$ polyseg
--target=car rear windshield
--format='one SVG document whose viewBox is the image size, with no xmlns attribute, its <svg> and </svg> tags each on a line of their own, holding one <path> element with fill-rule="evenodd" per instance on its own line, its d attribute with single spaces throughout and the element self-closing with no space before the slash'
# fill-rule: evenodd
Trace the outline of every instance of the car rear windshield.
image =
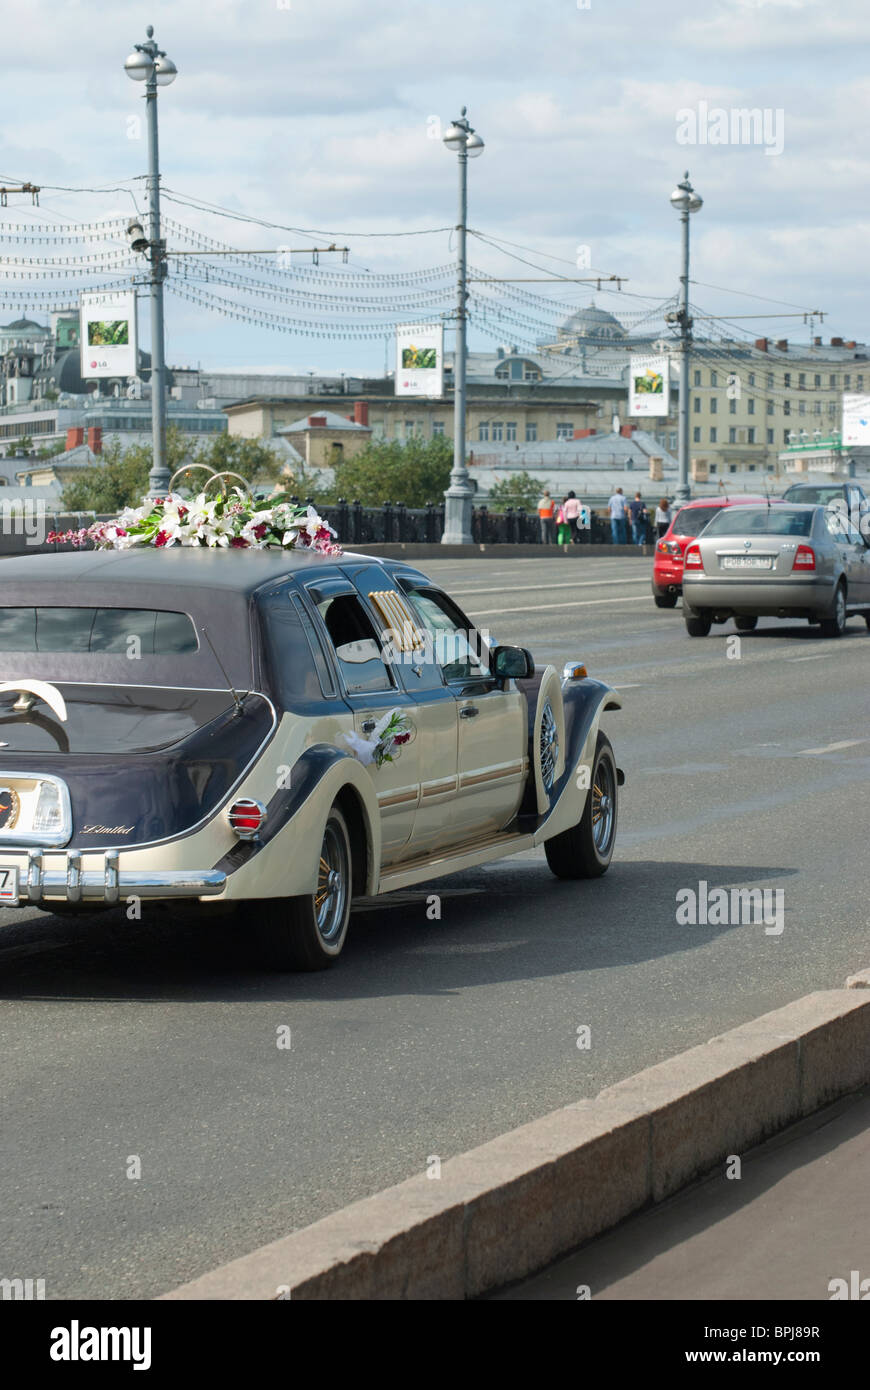
<svg viewBox="0 0 870 1390">
<path fill-rule="evenodd" d="M 844 499 L 843 489 L 838 486 L 802 486 L 798 489 L 790 489 L 786 497 L 793 502 L 799 502 L 807 504 L 825 504 L 835 499 Z"/>
<path fill-rule="evenodd" d="M 680 510 L 674 519 L 672 526 L 672 533 L 676 535 L 694 537 L 699 535 L 713 518 L 723 509 L 719 507 L 688 507 Z"/>
<path fill-rule="evenodd" d="M 736 535 L 740 536 L 758 534 L 797 536 L 808 536 L 811 531 L 814 514 L 811 510 L 793 510 L 778 504 L 775 508 L 762 507 L 754 508 L 724 508 L 708 527 L 704 537 L 719 535 Z"/>
<path fill-rule="evenodd" d="M 173 655 L 196 652 L 198 648 L 196 633 L 191 619 L 184 613 L 157 610 L 102 607 L 34 607 L 0 607 L 0 652 L 91 653 L 101 654 L 118 653 L 130 656 Z"/>
</svg>

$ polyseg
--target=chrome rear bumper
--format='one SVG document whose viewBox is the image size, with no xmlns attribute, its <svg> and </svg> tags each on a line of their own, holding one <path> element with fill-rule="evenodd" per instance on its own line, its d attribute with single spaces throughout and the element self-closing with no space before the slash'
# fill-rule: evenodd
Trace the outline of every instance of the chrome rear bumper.
<svg viewBox="0 0 870 1390">
<path fill-rule="evenodd" d="M 129 896 L 144 898 L 196 898 L 221 894 L 226 884 L 226 875 L 218 870 L 168 870 L 159 872 L 119 871 L 117 851 L 104 852 L 102 869 L 81 869 L 82 853 L 64 852 L 60 867 L 45 868 L 45 851 L 26 850 L 27 864 L 19 876 L 19 900 L 37 906 L 46 899 L 63 901 L 72 904 L 84 901 L 96 901 L 110 906 Z M 58 858 L 57 851 L 51 851 L 52 861 Z"/>
</svg>

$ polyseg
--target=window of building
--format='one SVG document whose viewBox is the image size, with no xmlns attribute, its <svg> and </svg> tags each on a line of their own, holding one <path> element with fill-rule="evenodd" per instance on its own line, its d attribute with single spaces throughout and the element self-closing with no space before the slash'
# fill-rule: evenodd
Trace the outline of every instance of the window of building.
<svg viewBox="0 0 870 1390">
<path fill-rule="evenodd" d="M 821 374 L 814 374 L 814 388 L 821 388 Z"/>
<path fill-rule="evenodd" d="M 505 427 L 505 438 L 507 442 L 515 442 L 517 438 L 517 425 L 515 421 L 513 422 L 506 422 Z"/>
<path fill-rule="evenodd" d="M 729 427 L 728 438 L 729 445 L 736 443 L 736 427 L 731 426 L 733 427 Z"/>
<path fill-rule="evenodd" d="M 478 427 L 478 442 L 485 442 L 489 440 L 489 422 L 481 422 Z"/>
<path fill-rule="evenodd" d="M 492 423 L 492 442 L 503 442 L 503 425 L 501 421 L 497 421 Z"/>
<path fill-rule="evenodd" d="M 768 372 L 766 378 L 766 385 L 767 389 L 771 389 L 774 384 L 774 378 L 773 373 Z"/>
<path fill-rule="evenodd" d="M 701 371 L 696 369 L 694 372 L 694 387 L 701 387 Z"/>
<path fill-rule="evenodd" d="M 750 398 L 747 402 L 747 413 L 750 415 L 754 415 L 755 411 L 755 398 Z"/>
<path fill-rule="evenodd" d="M 536 381 L 541 379 L 541 373 L 539 369 L 533 366 L 526 365 L 524 372 L 524 380 L 529 381 Z"/>
<path fill-rule="evenodd" d="M 710 427 L 710 443 L 717 443 L 717 427 Z"/>
<path fill-rule="evenodd" d="M 718 404 L 718 398 L 714 397 L 710 397 L 710 413 L 717 414 Z"/>
<path fill-rule="evenodd" d="M 717 473 L 718 469 L 718 465 L 715 463 L 709 464 L 709 473 L 713 474 Z"/>
<path fill-rule="evenodd" d="M 844 374 L 844 390 L 851 390 L 851 374 Z"/>
<path fill-rule="evenodd" d="M 729 413 L 733 415 L 737 413 L 737 403 L 736 399 L 730 399 L 728 403 L 729 405 Z"/>
<path fill-rule="evenodd" d="M 729 464 L 729 473 L 733 474 L 737 472 L 737 464 Z"/>
<path fill-rule="evenodd" d="M 445 422 L 441 421 L 432 421 L 432 431 L 433 437 L 437 437 L 444 436 L 445 432 Z"/>
<path fill-rule="evenodd" d="M 677 436 L 675 431 L 668 434 L 668 447 L 670 451 L 674 451 L 677 446 Z"/>
<path fill-rule="evenodd" d="M 864 380 L 863 375 L 859 374 L 856 379 L 856 388 L 859 392 L 863 391 Z"/>
<path fill-rule="evenodd" d="M 755 427 L 749 427 L 747 431 L 747 440 L 749 444 L 755 444 L 756 441 L 755 436 Z"/>
<path fill-rule="evenodd" d="M 802 399 L 799 401 L 798 410 L 800 415 L 806 415 L 806 401 Z"/>
<path fill-rule="evenodd" d="M 783 443 L 787 446 L 793 442 L 791 437 L 792 433 L 790 430 L 786 429 L 783 432 Z"/>
<path fill-rule="evenodd" d="M 785 416 L 790 416 L 790 400 L 785 400 L 783 403 L 783 412 Z"/>
<path fill-rule="evenodd" d="M 829 389 L 836 389 L 837 385 L 837 379 L 835 374 L 830 374 L 829 379 Z"/>
<path fill-rule="evenodd" d="M 565 440 L 573 438 L 574 430 L 573 422 L 557 422 L 556 429 L 556 436 L 557 440 Z"/>
<path fill-rule="evenodd" d="M 787 371 L 784 375 L 784 388 L 790 388 L 791 384 L 791 373 Z"/>
<path fill-rule="evenodd" d="M 771 417 L 774 414 L 775 406 L 773 401 L 767 401 L 766 406 L 766 414 Z"/>
<path fill-rule="evenodd" d="M 837 402 L 828 402 L 828 416 L 832 419 L 836 417 L 837 411 Z"/>
<path fill-rule="evenodd" d="M 697 426 L 693 428 L 693 443 L 701 443 L 701 427 Z"/>
<path fill-rule="evenodd" d="M 527 422 L 525 428 L 525 442 L 530 443 L 537 442 L 538 435 L 537 428 L 537 422 Z"/>
<path fill-rule="evenodd" d="M 751 372 L 748 376 L 748 384 L 751 388 L 755 386 L 755 374 Z"/>
<path fill-rule="evenodd" d="M 813 402 L 813 411 L 814 415 L 821 415 L 822 411 L 822 403 L 817 400 Z"/>
<path fill-rule="evenodd" d="M 805 388 L 806 384 L 806 374 L 802 372 L 798 374 L 798 385 L 799 389 Z"/>
<path fill-rule="evenodd" d="M 774 436 L 774 429 L 767 429 L 766 433 L 768 445 L 773 445 L 775 441 Z"/>
<path fill-rule="evenodd" d="M 718 381 L 717 371 L 711 371 L 711 387 L 717 387 Z"/>
<path fill-rule="evenodd" d="M 701 409 L 701 399 L 698 397 L 693 397 L 693 405 L 694 413 L 700 413 Z"/>
</svg>

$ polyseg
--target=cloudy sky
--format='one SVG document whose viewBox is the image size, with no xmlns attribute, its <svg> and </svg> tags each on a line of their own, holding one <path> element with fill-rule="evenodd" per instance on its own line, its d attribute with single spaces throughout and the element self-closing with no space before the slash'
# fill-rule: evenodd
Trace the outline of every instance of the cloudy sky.
<svg viewBox="0 0 870 1390">
<path fill-rule="evenodd" d="M 741 333 L 809 341 L 802 318 L 736 318 L 820 308 L 828 314 L 817 334 L 870 339 L 870 296 L 863 275 L 868 237 L 866 128 L 870 102 L 866 65 L 870 12 L 865 0 L 684 0 L 485 0 L 458 8 L 420 2 L 380 7 L 357 0 L 152 0 L 147 6 L 80 0 L 36 0 L 13 8 L 7 1 L 4 29 L 3 121 L 0 125 L 0 177 L 42 184 L 41 210 L 10 198 L 23 221 L 91 220 L 144 207 L 145 141 L 132 118 L 142 113 L 141 86 L 126 78 L 122 62 L 149 22 L 179 70 L 178 80 L 159 95 L 163 185 L 178 195 L 318 235 L 303 237 L 167 202 L 164 210 L 179 221 L 238 247 L 269 247 L 335 238 L 351 247 L 350 265 L 377 271 L 409 271 L 450 261 L 454 245 L 446 228 L 456 221 L 456 159 L 432 135 L 464 105 L 486 143 L 485 155 L 470 165 L 470 226 L 523 249 L 515 254 L 565 275 L 576 275 L 577 247 L 586 247 L 593 271 L 627 277 L 623 293 L 596 293 L 595 302 L 630 318 L 677 291 L 680 226 L 667 198 L 687 167 L 705 206 L 693 220 L 693 302 L 706 313 L 732 316 Z M 230 322 L 173 296 L 167 299 L 168 356 L 172 363 L 378 372 L 384 367 L 384 345 L 288 336 Z M 541 274 L 487 245 L 471 243 L 475 263 L 500 276 Z M 765 111 L 767 124 L 748 143 L 730 121 L 731 110 Z M 564 304 L 588 303 L 588 288 L 564 285 L 550 292 Z M 477 330 L 472 346 L 494 345 Z"/>
</svg>

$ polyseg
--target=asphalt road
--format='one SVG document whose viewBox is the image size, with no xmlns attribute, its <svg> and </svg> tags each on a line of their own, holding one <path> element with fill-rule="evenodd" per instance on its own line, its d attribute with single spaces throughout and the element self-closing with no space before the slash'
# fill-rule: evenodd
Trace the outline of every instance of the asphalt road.
<svg viewBox="0 0 870 1390">
<path fill-rule="evenodd" d="M 181 912 L 146 904 L 142 922 L 114 912 L 82 919 L 10 910 L 0 911 L 0 1277 L 45 1278 L 47 1297 L 150 1297 L 417 1171 L 605 1085 L 870 964 L 865 865 L 870 804 L 869 633 L 853 619 L 843 640 L 823 640 L 807 625 L 762 620 L 734 654 L 731 623 L 702 640 L 686 637 L 680 611 L 656 611 L 649 596 L 649 560 L 572 558 L 430 563 L 427 567 L 498 640 L 529 645 L 540 663 L 577 657 L 624 692 L 625 710 L 605 717 L 625 774 L 616 858 L 605 878 L 585 885 L 558 882 L 537 851 L 409 892 L 356 913 L 340 967 L 316 976 L 270 976 L 251 964 L 243 929 L 188 908 Z M 713 886 L 783 889 L 783 931 L 774 935 L 760 925 L 681 925 L 676 920 L 676 893 L 704 881 Z M 442 894 L 442 920 L 428 921 L 424 903 L 431 892 Z M 581 1024 L 592 1029 L 589 1049 L 576 1046 Z M 291 1028 L 291 1048 L 276 1046 L 282 1027 Z"/>
</svg>

